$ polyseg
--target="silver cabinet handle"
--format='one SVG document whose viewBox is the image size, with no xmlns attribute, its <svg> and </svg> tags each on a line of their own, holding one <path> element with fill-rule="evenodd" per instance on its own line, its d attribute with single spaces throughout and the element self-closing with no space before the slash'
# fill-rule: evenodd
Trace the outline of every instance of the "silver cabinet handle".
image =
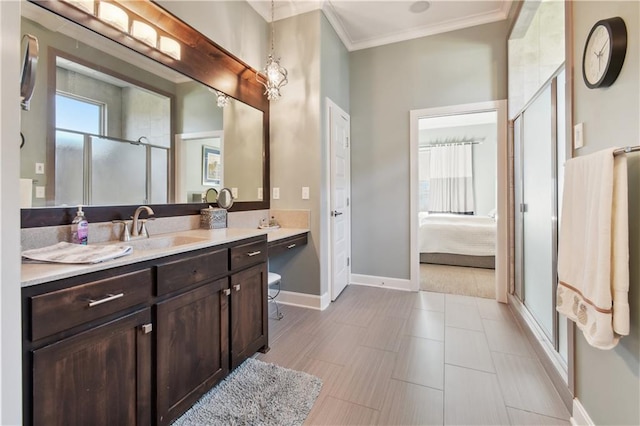
<svg viewBox="0 0 640 426">
<path fill-rule="evenodd" d="M 342 215 L 343 213 L 336 210 L 335 210 L 331 212 L 331 214 L 334 218 L 335 217 Z"/>
<path fill-rule="evenodd" d="M 237 284 L 233 286 L 235 290 L 236 291 L 240 291 L 240 284 Z"/>
<path fill-rule="evenodd" d="M 117 294 L 107 294 L 104 298 L 96 300 L 89 300 L 89 302 L 88 306 L 91 307 L 97 306 L 123 297 L 125 293 L 119 293 Z"/>
<path fill-rule="evenodd" d="M 292 249 L 292 248 L 296 247 L 296 244 L 294 243 L 287 246 L 288 249 Z"/>
<path fill-rule="evenodd" d="M 141 329 L 144 334 L 148 334 L 152 332 L 153 330 L 153 325 L 150 323 L 146 324 L 141 325 Z"/>
<path fill-rule="evenodd" d="M 229 296 L 231 294 L 231 290 L 229 289 L 225 289 L 224 288 L 223 293 L 225 296 Z"/>
<path fill-rule="evenodd" d="M 261 251 L 253 251 L 255 252 L 251 252 L 247 253 L 247 256 L 251 257 L 261 254 Z"/>
</svg>

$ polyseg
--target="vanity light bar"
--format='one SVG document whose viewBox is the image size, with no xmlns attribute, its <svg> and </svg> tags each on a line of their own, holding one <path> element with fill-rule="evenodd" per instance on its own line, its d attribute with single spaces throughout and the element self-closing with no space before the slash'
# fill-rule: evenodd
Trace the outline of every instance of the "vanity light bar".
<svg viewBox="0 0 640 426">
<path fill-rule="evenodd" d="M 131 27 L 131 35 L 137 39 L 152 47 L 156 48 L 157 38 L 157 33 L 155 29 L 151 26 L 145 23 L 140 21 L 134 20 Z"/>
<path fill-rule="evenodd" d="M 181 48 L 179 43 L 173 39 L 169 37 L 163 36 L 159 36 L 159 45 L 158 47 L 160 51 L 173 58 L 177 60 L 181 60 Z"/>
<path fill-rule="evenodd" d="M 123 32 L 128 33 L 129 27 L 129 17 L 127 12 L 118 7 L 113 4 L 105 2 L 99 2 L 98 7 L 98 18 L 104 22 L 118 29 Z"/>
<path fill-rule="evenodd" d="M 82 10 L 87 13 L 92 14 L 90 15 L 95 15 L 95 1 L 93 0 L 63 0 L 70 4 Z"/>
<path fill-rule="evenodd" d="M 87 13 L 95 16 L 102 21 L 110 25 L 168 56 L 176 60 L 181 60 L 181 47 L 179 43 L 172 38 L 162 35 L 158 36 L 157 30 L 151 25 L 141 21 L 134 19 L 130 27 L 129 24 L 130 17 L 127 11 L 112 2 L 106 1 L 97 1 L 97 16 L 95 12 L 95 0 L 61 0 Z"/>
</svg>

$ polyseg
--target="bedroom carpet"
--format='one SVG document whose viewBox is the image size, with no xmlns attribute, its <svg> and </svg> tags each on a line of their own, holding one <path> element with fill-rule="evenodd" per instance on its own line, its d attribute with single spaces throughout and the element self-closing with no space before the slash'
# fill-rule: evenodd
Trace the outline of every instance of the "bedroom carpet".
<svg viewBox="0 0 640 426">
<path fill-rule="evenodd" d="M 426 291 L 487 298 L 495 299 L 495 270 L 491 269 L 474 268 L 432 264 L 420 264 L 420 289 Z"/>
</svg>

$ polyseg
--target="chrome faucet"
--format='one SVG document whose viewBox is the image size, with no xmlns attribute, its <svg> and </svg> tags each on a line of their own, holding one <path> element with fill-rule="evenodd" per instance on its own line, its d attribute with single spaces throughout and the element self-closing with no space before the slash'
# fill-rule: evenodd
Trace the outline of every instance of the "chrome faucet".
<svg viewBox="0 0 640 426">
<path fill-rule="evenodd" d="M 139 216 L 142 211 L 145 210 L 149 216 L 154 214 L 153 210 L 150 207 L 142 205 L 136 209 L 132 218 L 131 237 L 133 238 L 137 237 L 144 238 L 150 237 L 146 228 L 146 221 L 152 219 L 154 218 L 143 219 L 139 219 Z M 137 224 L 140 222 L 140 225 Z"/>
</svg>

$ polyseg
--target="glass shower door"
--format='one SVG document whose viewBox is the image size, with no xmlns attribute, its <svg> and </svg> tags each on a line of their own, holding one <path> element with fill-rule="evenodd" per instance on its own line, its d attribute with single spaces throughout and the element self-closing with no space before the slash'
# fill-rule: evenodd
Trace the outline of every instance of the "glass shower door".
<svg viewBox="0 0 640 426">
<path fill-rule="evenodd" d="M 555 84 L 549 84 L 525 110 L 522 115 L 522 127 L 520 153 L 522 172 L 521 178 L 522 184 L 521 194 L 522 198 L 521 211 L 522 240 L 521 251 L 522 259 L 521 270 L 523 302 L 552 343 L 555 339 L 555 326 L 554 293 L 556 280 L 555 265 L 556 241 L 556 142 L 555 138 L 556 132 L 554 107 L 555 95 Z"/>
</svg>

